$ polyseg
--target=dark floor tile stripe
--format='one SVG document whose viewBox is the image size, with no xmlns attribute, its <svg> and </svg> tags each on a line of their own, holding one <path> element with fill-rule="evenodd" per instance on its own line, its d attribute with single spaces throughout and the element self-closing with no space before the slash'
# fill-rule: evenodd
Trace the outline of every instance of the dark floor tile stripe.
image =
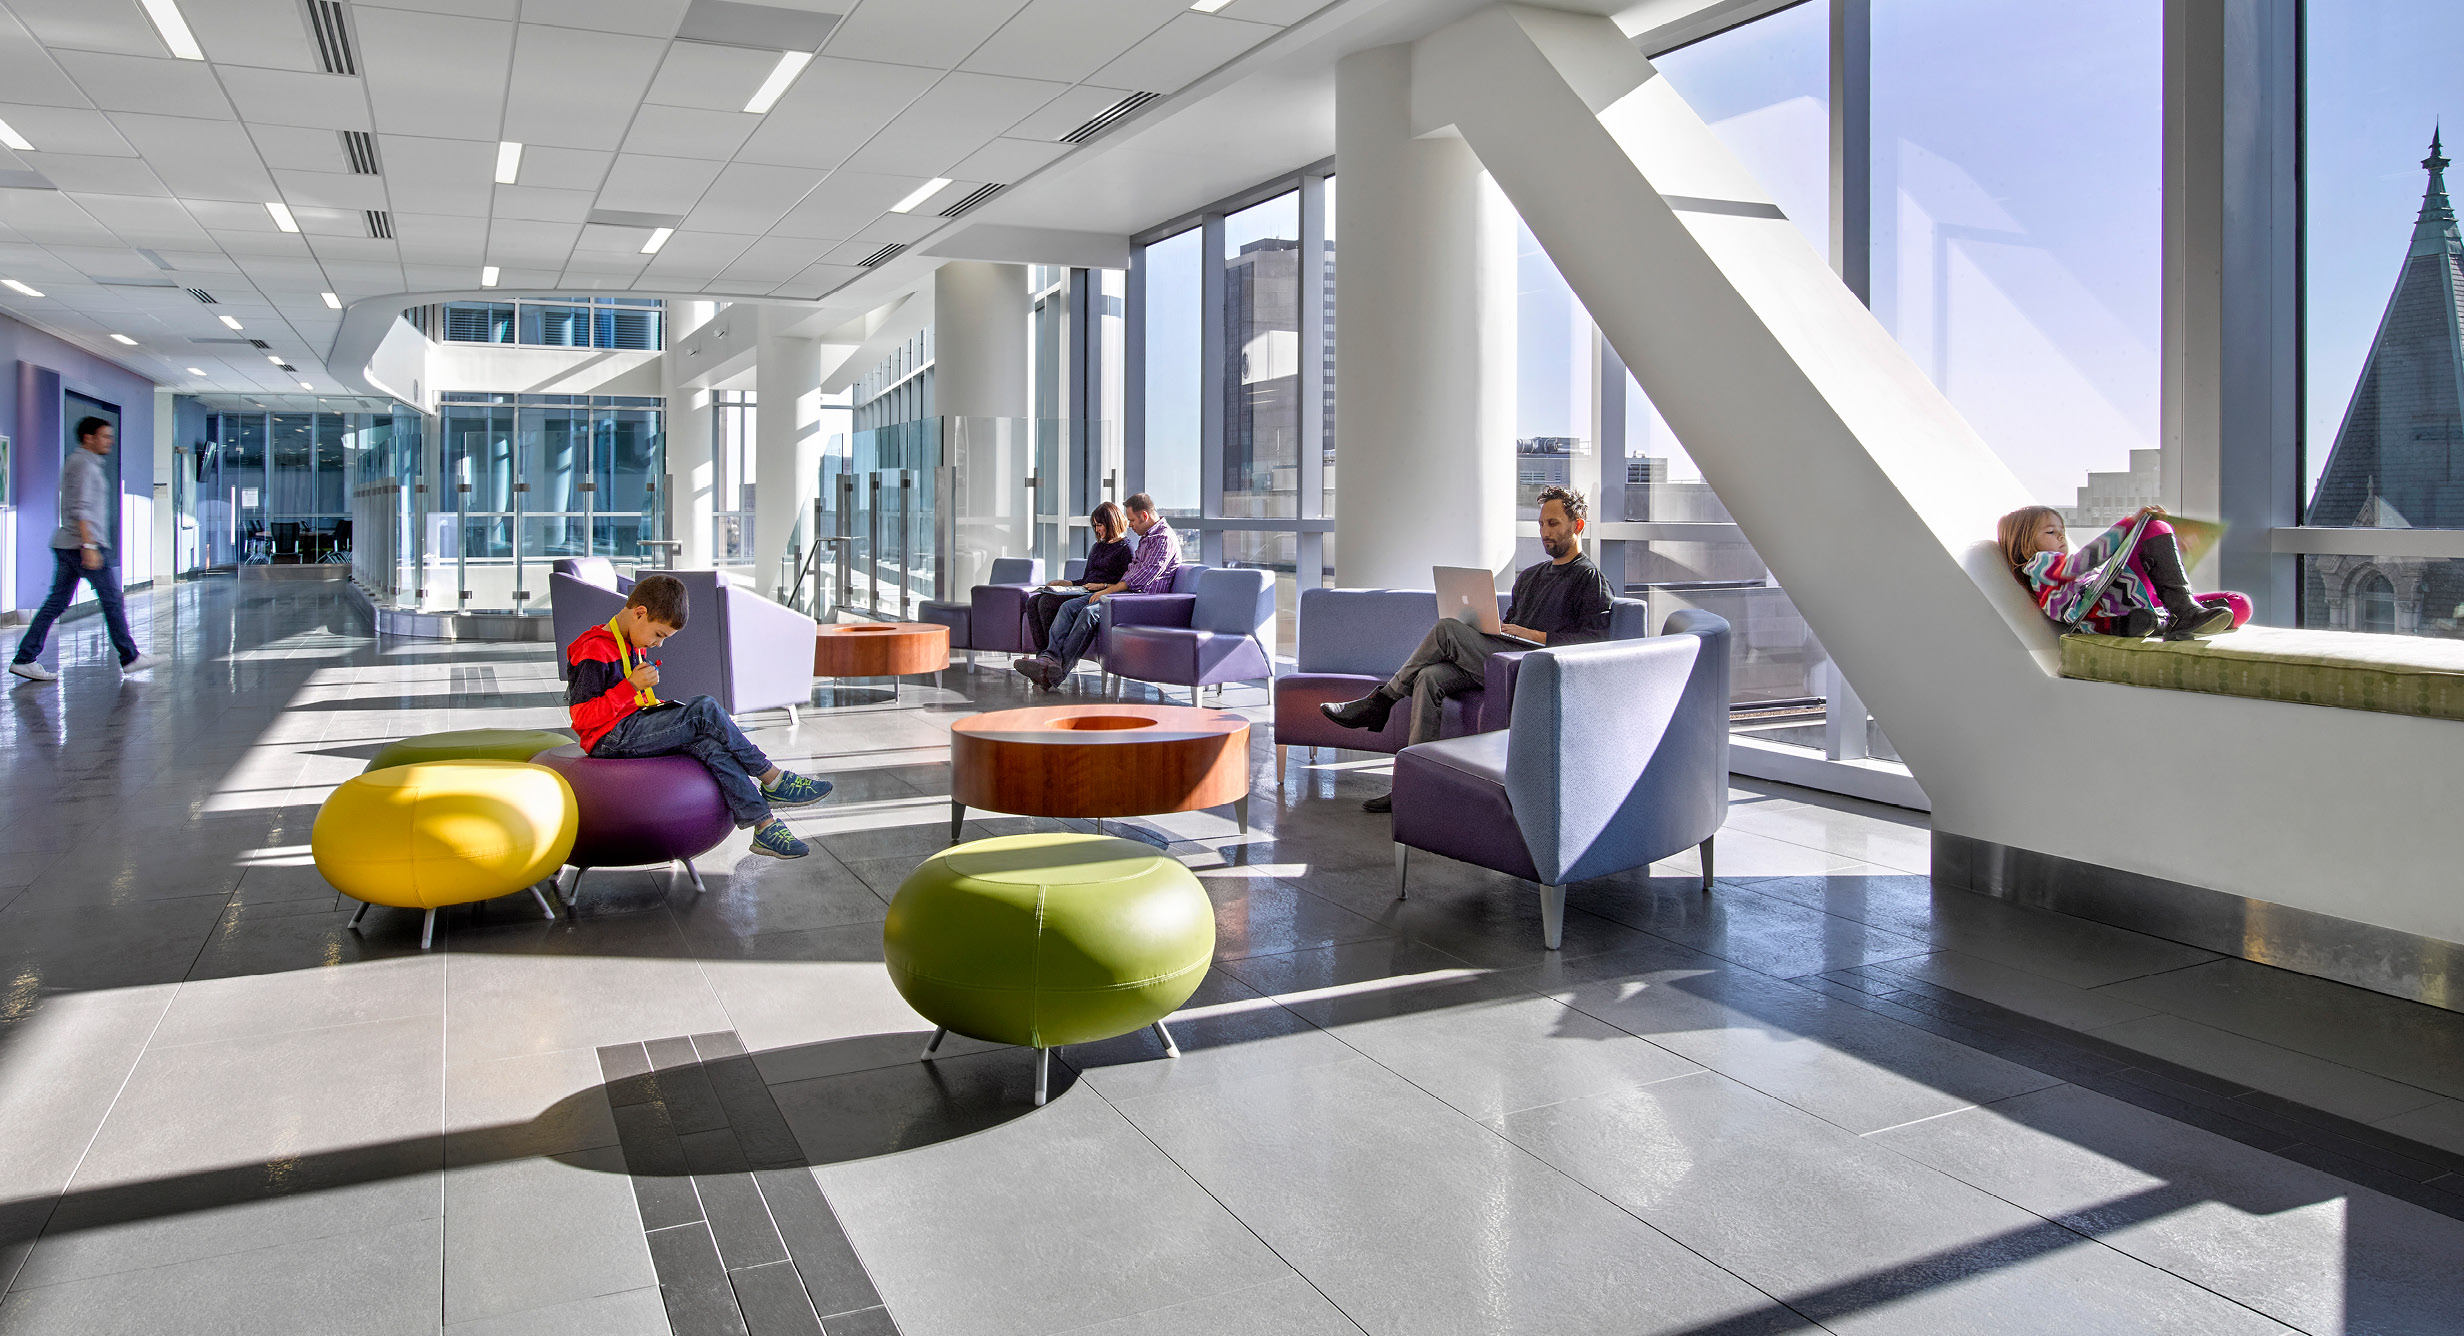
<svg viewBox="0 0 2464 1336">
<path fill-rule="evenodd" d="M 648 1241 L 674 1336 L 750 1336 L 749 1329 L 707 1228 L 698 1223 L 648 1233 Z"/>
<path fill-rule="evenodd" d="M 821 1336 L 823 1326 L 797 1277 L 792 1263 L 783 1262 L 729 1271 L 729 1276 L 739 1308 L 753 1336 Z"/>
<path fill-rule="evenodd" d="M 825 1336 L 899 1336 L 899 1329 L 888 1314 L 886 1308 L 874 1307 L 829 1317 L 824 1322 Z"/>
</svg>

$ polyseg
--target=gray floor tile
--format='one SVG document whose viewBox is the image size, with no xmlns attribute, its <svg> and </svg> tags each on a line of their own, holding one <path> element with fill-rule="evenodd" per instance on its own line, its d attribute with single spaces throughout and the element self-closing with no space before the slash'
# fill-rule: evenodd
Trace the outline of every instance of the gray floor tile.
<svg viewBox="0 0 2464 1336">
<path fill-rule="evenodd" d="M 662 916 L 630 915 L 624 928 L 643 931 L 644 940 L 611 943 L 608 924 L 594 924 L 593 945 L 625 950 L 625 955 L 515 954 L 511 947 L 572 949 L 563 929 L 543 924 L 544 932 L 526 927 L 491 934 L 486 950 L 468 950 L 457 940 L 447 965 L 445 1030 L 456 1059 L 469 1061 L 581 1048 L 657 1035 L 682 1035 L 730 1028 L 726 1015 L 696 962 L 687 957 L 683 939 Z"/>
<path fill-rule="evenodd" d="M 443 1015 L 445 961 L 434 954 L 319 968 L 296 968 L 277 973 L 192 981 L 182 987 L 152 1041 L 153 1048 L 407 1017 Z"/>
<path fill-rule="evenodd" d="M 672 1330 L 656 1285 L 621 1293 L 593 1297 L 548 1307 L 450 1325 L 444 1329 L 452 1336 L 669 1336 Z"/>
<path fill-rule="evenodd" d="M 1182 1056 L 1166 1057 L 1160 1040 L 1147 1030 L 1065 1050 L 1066 1060 L 1091 1088 L 1113 1101 L 1237 1079 L 1267 1071 L 1352 1060 L 1358 1053 L 1304 1018 L 1269 1000 L 1219 969 L 1211 973 L 1180 1011 L 1166 1020 Z"/>
<path fill-rule="evenodd" d="M 1467 1115 L 1478 1120 L 1597 1093 L 1643 1085 L 1702 1070 L 1694 1063 L 1547 997 L 1505 996 L 1442 1009 L 1335 1026 L 1335 1037 Z"/>
<path fill-rule="evenodd" d="M 2222 959 L 2199 966 L 2110 986 L 2113 995 L 2225 1030 L 2456 1098 L 2464 1098 L 2464 1015 L 2246 961 Z"/>
<path fill-rule="evenodd" d="M 2097 1037 L 2134 1050 L 2355 1121 L 2374 1122 L 2433 1105 L 2440 1097 L 2416 1087 L 2375 1077 L 2334 1062 L 2279 1047 L 2171 1015 L 2155 1015 L 2095 1029 Z"/>
<path fill-rule="evenodd" d="M 54 995 L 29 1004 L 26 1015 L 0 1026 L 0 1127 L 7 1127 L 8 1153 L 0 1156 L 0 1201 L 46 1197 L 65 1187 L 173 998 L 173 986 L 148 988 Z"/>
<path fill-rule="evenodd" d="M 438 1331 L 439 1225 L 429 1220 L 13 1292 L 0 1302 L 0 1333 L 9 1336 L 116 1336 L 143 1331 L 242 1331 L 269 1336 L 323 1336 L 342 1331 L 384 1336 Z"/>
<path fill-rule="evenodd" d="M 1241 1290 L 1206 1297 L 1078 1329 L 1069 1336 L 1361 1336 L 1361 1330 L 1302 1277 L 1294 1275 Z"/>
<path fill-rule="evenodd" d="M 1279 954 L 1390 935 L 1384 925 L 1272 877 L 1227 867 L 1200 872 L 1198 880 L 1216 905 L 1216 957 L 1222 959 Z"/>
<path fill-rule="evenodd" d="M 2464 1156 L 2464 1102 L 2440 1098 L 2428 1106 L 2378 1122 L 2379 1128 Z"/>
<path fill-rule="evenodd" d="M 1626 874 L 1569 887 L 1568 904 L 1771 976 L 1792 977 L 1858 967 L 1922 954 L 1927 948 L 1921 941 L 1783 900 L 1767 899 L 1724 883 L 1710 895 L 1701 893 L 1699 880 Z"/>
<path fill-rule="evenodd" d="M 281 1172 L 256 1169 L 176 1177 L 71 1193 L 57 1202 L 42 1238 L 32 1249 L 16 1280 L 21 1287 L 43 1286 L 232 1255 L 441 1217 L 444 1196 L 434 1143 L 387 1152 L 363 1152 L 304 1166 L 303 1181 L 284 1181 Z"/>
<path fill-rule="evenodd" d="M 2061 1026 L 2084 1031 L 2156 1015 L 2148 1009 L 2104 993 L 2091 991 L 2000 961 L 1946 950 L 1889 962 L 1874 972 L 1883 979 L 1905 978 L 1940 987 Z"/>
<path fill-rule="evenodd" d="M 831 1165 L 817 1175 L 900 1328 L 917 1333 L 1034 1336 L 1252 1285 L 1290 1274 L 1275 1255 L 1102 1100 L 1080 1093 L 980 1134 L 900 1155 Z M 966 1257 L 969 1284 L 951 1284 L 950 1258 Z"/>
<path fill-rule="evenodd" d="M 548 1158 L 522 1159 L 452 1169 L 446 1181 L 444 1312 L 447 1323 L 527 1311 L 651 1286 L 657 1282 L 620 1152 L 610 1146 Z"/>
<path fill-rule="evenodd" d="M 563 1050 L 445 1067 L 444 1086 L 448 1162 L 457 1164 L 562 1153 L 617 1144 L 617 1135 L 596 1054 L 589 1050 Z"/>
</svg>

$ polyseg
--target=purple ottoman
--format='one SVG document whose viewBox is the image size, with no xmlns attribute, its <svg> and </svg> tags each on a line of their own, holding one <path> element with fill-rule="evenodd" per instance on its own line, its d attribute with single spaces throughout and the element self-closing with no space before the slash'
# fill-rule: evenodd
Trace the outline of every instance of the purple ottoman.
<svg viewBox="0 0 2464 1336">
<path fill-rule="evenodd" d="M 703 886 L 692 858 L 718 846 L 736 829 L 716 783 L 700 762 L 686 755 L 630 759 L 589 757 L 575 743 L 537 753 L 532 762 L 558 772 L 573 790 L 579 815 L 578 832 L 568 861 L 574 870 L 570 883 L 560 883 L 560 895 L 571 908 L 586 870 L 602 867 L 632 867 L 681 861 L 698 892 Z"/>
</svg>

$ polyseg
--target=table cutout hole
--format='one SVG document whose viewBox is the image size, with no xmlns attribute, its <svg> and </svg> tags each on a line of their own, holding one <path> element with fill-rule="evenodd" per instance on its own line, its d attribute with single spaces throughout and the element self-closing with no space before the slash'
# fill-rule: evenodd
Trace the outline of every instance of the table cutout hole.
<svg viewBox="0 0 2464 1336">
<path fill-rule="evenodd" d="M 1058 729 L 1077 731 L 1107 731 L 1133 729 L 1153 726 L 1158 722 L 1155 718 L 1129 715 L 1083 715 L 1052 720 L 1052 726 Z"/>
</svg>

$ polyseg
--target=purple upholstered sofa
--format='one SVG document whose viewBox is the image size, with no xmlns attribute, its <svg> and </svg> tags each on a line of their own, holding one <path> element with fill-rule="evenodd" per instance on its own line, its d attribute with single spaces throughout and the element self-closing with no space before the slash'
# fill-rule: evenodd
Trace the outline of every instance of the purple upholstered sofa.
<svg viewBox="0 0 2464 1336">
<path fill-rule="evenodd" d="M 1275 773 L 1278 785 L 1284 781 L 1287 747 L 1321 746 L 1384 754 L 1400 753 L 1409 738 L 1409 709 L 1394 710 L 1385 729 L 1375 733 L 1343 728 L 1323 717 L 1319 705 L 1353 700 L 1365 695 L 1399 669 L 1437 620 L 1437 602 L 1433 591 L 1381 589 L 1312 589 L 1301 591 L 1296 628 L 1295 671 L 1274 680 Z M 1516 672 L 1526 651 L 1494 655 L 1484 687 L 1446 701 L 1440 736 L 1451 737 L 1506 728 Z M 1611 606 L 1611 639 L 1641 638 L 1648 634 L 1648 609 L 1641 599 L 1615 598 Z M 1505 611 L 1507 596 L 1500 594 L 1500 613 Z"/>
<path fill-rule="evenodd" d="M 1276 612 L 1273 573 L 1262 569 L 1191 568 L 1198 571 L 1192 596 L 1112 596 L 1106 603 L 1127 603 L 1112 615 L 1101 662 L 1108 676 L 1191 688 L 1191 705 L 1197 705 L 1203 687 L 1233 681 L 1271 681 L 1274 667 L 1262 639 Z"/>
<path fill-rule="evenodd" d="M 1544 946 L 1554 951 L 1562 942 L 1565 884 L 1628 871 L 1698 846 L 1705 891 L 1712 880 L 1712 841 L 1727 812 L 1730 678 L 1729 623 L 1714 614 L 1690 609 L 1672 614 L 1661 636 L 1523 652 L 1508 728 L 1406 747 L 1396 759 L 1392 800 L 1398 898 L 1405 894 L 1408 850 L 1419 848 L 1541 884 Z"/>
<path fill-rule="evenodd" d="M 1026 655 L 1034 650 L 1027 614 L 1028 598 L 1042 582 L 1040 559 L 1025 580 L 1004 580 L 1003 574 L 1016 568 L 1004 564 L 1020 559 L 1004 559 L 995 562 L 992 582 L 973 587 L 970 593 L 968 628 L 971 666 L 973 649 Z M 1072 559 L 1065 563 L 1063 579 L 1074 580 L 1084 577 L 1085 560 Z"/>
<path fill-rule="evenodd" d="M 792 717 L 811 695 L 815 622 L 803 615 L 738 586 L 711 570 L 660 571 L 685 583 L 688 597 L 688 626 L 655 651 L 663 675 L 658 691 L 663 699 L 685 700 L 698 695 L 711 695 L 730 715 L 784 707 Z M 563 648 L 592 626 L 603 624 L 621 610 L 627 594 L 572 575 L 552 572 L 549 584 L 560 680 L 568 674 Z"/>
</svg>

